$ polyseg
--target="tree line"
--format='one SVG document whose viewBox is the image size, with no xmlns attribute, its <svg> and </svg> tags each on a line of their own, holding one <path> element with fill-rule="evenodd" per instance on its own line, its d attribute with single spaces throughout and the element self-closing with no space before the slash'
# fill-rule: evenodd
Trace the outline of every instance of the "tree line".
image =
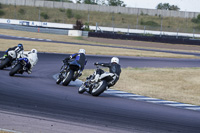
<svg viewBox="0 0 200 133">
<path fill-rule="evenodd" d="M 76 3 L 83 4 L 87 4 L 100 5 L 115 6 L 126 7 L 126 4 L 121 0 L 76 0 Z M 173 10 L 177 11 L 181 9 L 179 7 L 175 5 L 171 5 L 168 3 L 159 3 L 156 7 L 156 9 L 165 10 Z M 55 1 L 64 2 L 75 3 L 71 0 L 46 0 L 49 1 Z"/>
<path fill-rule="evenodd" d="M 76 0 L 76 3 L 83 4 L 87 4 L 100 5 L 115 6 L 117 6 L 126 7 L 126 3 L 125 5 L 124 2 L 121 0 Z M 64 2 L 75 3 L 71 0 L 45 0 L 48 1 L 55 1 Z"/>
</svg>

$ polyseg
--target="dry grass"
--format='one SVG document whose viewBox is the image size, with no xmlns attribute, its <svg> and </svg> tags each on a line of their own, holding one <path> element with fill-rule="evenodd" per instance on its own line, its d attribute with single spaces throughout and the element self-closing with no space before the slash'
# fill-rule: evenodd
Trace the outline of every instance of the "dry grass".
<svg viewBox="0 0 200 133">
<path fill-rule="evenodd" d="M 5 51 L 6 50 L 10 47 L 14 46 L 19 43 L 20 43 L 24 44 L 25 50 L 30 50 L 33 48 L 37 49 L 40 52 L 44 52 L 63 53 L 69 53 L 69 54 L 77 52 L 80 48 L 84 48 L 86 50 L 87 54 L 98 55 L 111 55 L 126 56 L 130 56 L 149 57 L 156 57 L 175 58 L 199 58 L 192 55 L 186 55 L 174 54 L 157 52 L 147 51 L 136 50 L 117 48 L 112 48 L 96 46 L 78 45 L 50 43 L 46 42 L 40 42 L 11 40 L 0 39 L 1 41 L 0 45 L 1 49 L 1 51 Z M 60 35 L 48 34 L 29 32 L 10 30 L 6 30 L 0 29 L 1 34 L 8 35 L 24 37 L 36 38 L 49 39 L 58 41 L 73 42 L 79 43 L 98 44 L 102 44 L 100 43 L 96 43 L 83 40 L 77 40 L 80 38 L 69 37 L 65 35 Z M 115 44 L 103 44 L 106 45 L 111 45 L 116 46 Z"/>
<path fill-rule="evenodd" d="M 104 47 L 96 46 L 78 45 L 66 44 L 62 44 L 43 42 L 22 41 L 21 41 L 1 39 L 0 38 L 1 44 L 0 43 L 1 51 L 3 50 L 4 51 L 8 49 L 10 47 L 12 47 L 18 44 L 18 43 L 22 43 L 24 46 L 25 50 L 30 50 L 34 48 L 38 50 L 38 52 L 43 52 L 62 53 L 66 53 L 70 54 L 75 53 L 81 48 L 84 48 L 86 51 L 88 55 L 109 55 L 126 56 L 130 56 L 149 57 L 156 57 L 175 58 L 196 58 L 195 56 L 191 55 L 183 55 L 166 53 L 156 52 L 147 51 L 133 50 L 129 49 L 113 48 Z"/>
<path fill-rule="evenodd" d="M 146 30 L 160 30 L 161 18 L 158 14 L 155 14 L 155 16 L 151 16 L 144 14 L 139 14 L 139 16 L 132 14 L 131 15 L 118 13 L 114 13 L 98 12 L 93 11 L 87 12 L 89 11 L 72 10 L 72 18 L 68 18 L 67 15 L 67 10 L 63 9 L 42 8 L 23 6 L 3 5 L 1 10 L 5 12 L 6 13 L 2 16 L 2 18 L 15 19 L 30 20 L 35 21 L 39 21 L 39 10 L 40 8 L 40 13 L 46 13 L 49 17 L 48 19 L 44 19 L 41 15 L 40 20 L 44 22 L 51 22 L 62 23 L 75 24 L 75 23 L 77 19 L 81 19 L 83 23 L 84 23 L 88 22 L 88 15 L 89 13 L 89 24 L 92 25 L 96 25 L 97 21 L 101 26 L 105 26 L 112 27 L 114 23 L 115 28 L 116 27 L 120 27 L 127 28 L 130 26 L 132 28 L 136 28 L 136 24 L 138 29 L 144 29 L 144 25 L 141 24 L 150 21 L 157 23 L 157 27 L 150 24 L 146 26 Z M 192 34 L 194 27 L 196 33 L 198 32 L 199 34 L 199 28 L 198 24 L 193 23 L 190 18 L 167 17 L 166 17 L 164 17 L 162 27 L 163 25 L 163 30 L 173 31 L 177 32 L 177 29 L 182 32 L 191 32 Z M 24 13 L 20 13 L 20 10 L 24 10 Z M 138 18 L 138 22 L 137 24 L 137 20 Z M 76 17 L 79 16 L 78 18 Z"/>
<path fill-rule="evenodd" d="M 10 132 L 4 131 L 0 131 L 0 133 L 12 133 Z"/>
<path fill-rule="evenodd" d="M 200 72 L 200 68 L 125 68 L 127 69 L 122 69 L 122 72 L 120 76 L 120 80 L 118 82 L 113 88 L 113 89 L 125 91 L 127 92 L 151 97 L 156 98 L 173 101 L 192 104 L 196 105 L 200 105 Z M 84 80 L 85 76 L 92 74 L 94 70 L 84 70 L 83 78 L 82 76 L 81 79 Z"/>
</svg>

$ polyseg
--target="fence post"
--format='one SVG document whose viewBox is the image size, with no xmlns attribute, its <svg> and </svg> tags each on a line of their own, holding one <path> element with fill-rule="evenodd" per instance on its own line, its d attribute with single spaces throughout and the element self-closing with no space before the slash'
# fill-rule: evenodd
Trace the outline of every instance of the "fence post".
<svg viewBox="0 0 200 133">
<path fill-rule="evenodd" d="M 39 8 L 39 15 L 38 18 L 40 22 L 40 6 Z"/>
<path fill-rule="evenodd" d="M 95 32 L 97 32 L 98 23 L 96 21 L 96 28 Z"/>
<path fill-rule="evenodd" d="M 128 27 L 128 36 L 129 34 L 130 24 Z"/>
<path fill-rule="evenodd" d="M 160 34 L 160 38 L 162 35 L 162 28 L 163 18 L 161 14 L 161 23 Z"/>
<path fill-rule="evenodd" d="M 89 8 L 88 11 L 88 25 L 90 20 Z"/>
</svg>

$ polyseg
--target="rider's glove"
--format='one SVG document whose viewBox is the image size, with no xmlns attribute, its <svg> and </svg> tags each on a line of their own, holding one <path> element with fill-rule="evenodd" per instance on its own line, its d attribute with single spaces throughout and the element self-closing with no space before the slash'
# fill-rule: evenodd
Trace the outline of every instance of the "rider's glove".
<svg viewBox="0 0 200 133">
<path fill-rule="evenodd" d="M 66 64 L 68 62 L 65 60 L 63 60 L 63 63 Z"/>
</svg>

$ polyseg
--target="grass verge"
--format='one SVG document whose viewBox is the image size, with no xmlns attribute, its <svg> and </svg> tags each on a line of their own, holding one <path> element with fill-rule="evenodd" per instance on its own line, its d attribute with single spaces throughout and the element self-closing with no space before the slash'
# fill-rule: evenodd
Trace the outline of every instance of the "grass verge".
<svg viewBox="0 0 200 133">
<path fill-rule="evenodd" d="M 122 69 L 122 73 L 121 73 L 119 81 L 117 83 L 112 89 L 125 91 L 126 92 L 137 94 L 160 99 L 180 102 L 185 103 L 197 105 L 200 105 L 200 72 L 200 68 L 124 68 L 126 69 Z M 83 77 L 82 75 L 81 80 L 85 81 L 86 76 L 90 75 L 95 71 L 93 70 L 84 70 L 83 73 Z"/>
</svg>

